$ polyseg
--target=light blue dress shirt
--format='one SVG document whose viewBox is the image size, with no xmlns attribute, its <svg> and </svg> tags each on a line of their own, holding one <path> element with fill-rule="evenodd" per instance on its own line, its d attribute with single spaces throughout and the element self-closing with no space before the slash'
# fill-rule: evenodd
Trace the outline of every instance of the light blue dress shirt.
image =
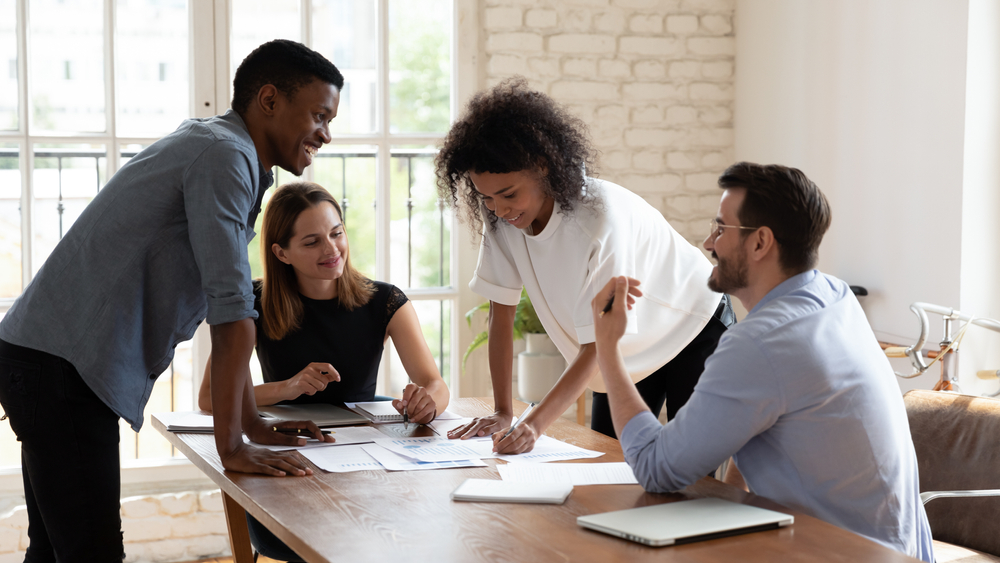
<svg viewBox="0 0 1000 563">
<path fill-rule="evenodd" d="M 263 192 L 273 183 L 271 173 L 262 167 L 244 121 L 231 110 L 222 116 L 184 121 L 177 130 L 140 152 L 114 175 L 67 232 L 31 282 L 0 323 L 0 340 L 52 354 L 72 363 L 89 387 L 114 411 L 138 431 L 154 381 L 172 361 L 175 345 L 191 338 L 202 319 L 216 325 L 256 317 L 247 249 Z"/>
<path fill-rule="evenodd" d="M 917 463 L 902 398 L 893 373 L 855 297 L 845 282 L 814 270 L 794 276 L 771 290 L 742 321 L 727 330 L 710 358 L 689 402 L 663 427 L 648 410 L 629 421 L 620 437 L 625 456 L 645 490 L 660 492 L 679 490 L 711 472 L 732 454 L 751 491 L 925 561 L 933 561 L 931 533 L 919 495 Z"/>
</svg>

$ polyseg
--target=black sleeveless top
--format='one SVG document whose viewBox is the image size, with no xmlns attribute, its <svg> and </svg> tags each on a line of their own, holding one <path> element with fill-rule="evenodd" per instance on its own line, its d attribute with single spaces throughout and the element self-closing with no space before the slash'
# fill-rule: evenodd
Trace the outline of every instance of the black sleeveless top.
<svg viewBox="0 0 1000 563">
<path fill-rule="evenodd" d="M 303 317 L 299 327 L 278 341 L 269 339 L 262 330 L 261 284 L 259 280 L 254 282 L 255 308 L 258 312 L 256 349 L 266 383 L 288 380 L 312 362 L 324 362 L 333 365 L 341 376 L 341 382 L 332 382 L 322 391 L 311 396 L 305 395 L 277 404 L 334 403 L 370 401 L 374 398 L 378 371 L 388 325 L 395 312 L 409 300 L 400 289 L 391 284 L 373 281 L 376 290 L 367 304 L 350 311 L 343 307 L 338 299 L 326 300 L 314 300 L 300 295 L 303 306 Z"/>
</svg>

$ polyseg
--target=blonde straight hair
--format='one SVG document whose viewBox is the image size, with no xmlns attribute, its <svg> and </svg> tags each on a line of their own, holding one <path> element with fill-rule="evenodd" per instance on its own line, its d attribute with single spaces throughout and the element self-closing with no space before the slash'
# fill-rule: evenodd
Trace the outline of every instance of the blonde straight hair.
<svg viewBox="0 0 1000 563">
<path fill-rule="evenodd" d="M 274 243 L 286 250 L 293 234 L 296 220 L 303 211 L 326 202 L 332 204 L 343 223 L 343 212 L 335 198 L 320 185 L 310 182 L 295 182 L 282 185 L 275 192 L 267 204 L 263 220 L 263 239 L 260 247 L 264 273 L 261 300 L 263 331 L 270 340 L 281 340 L 290 332 L 298 328 L 302 320 L 303 308 L 296 275 L 293 267 L 280 261 L 271 249 Z M 376 289 L 371 281 L 351 266 L 349 244 L 343 274 L 335 280 L 338 299 L 350 311 L 368 303 Z"/>
</svg>

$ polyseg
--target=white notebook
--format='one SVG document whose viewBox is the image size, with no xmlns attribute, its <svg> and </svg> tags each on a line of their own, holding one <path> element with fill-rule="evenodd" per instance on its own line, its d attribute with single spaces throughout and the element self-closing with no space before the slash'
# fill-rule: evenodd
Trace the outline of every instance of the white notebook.
<svg viewBox="0 0 1000 563">
<path fill-rule="evenodd" d="M 451 497 L 454 501 L 491 502 L 514 503 L 531 503 L 562 504 L 573 490 L 573 485 L 566 483 L 531 483 L 481 479 L 466 479 L 461 485 L 452 492 Z"/>
<path fill-rule="evenodd" d="M 392 405 L 392 401 L 377 401 L 373 402 L 359 402 L 354 404 L 354 408 L 361 414 L 374 422 L 403 422 L 403 417 Z"/>
</svg>

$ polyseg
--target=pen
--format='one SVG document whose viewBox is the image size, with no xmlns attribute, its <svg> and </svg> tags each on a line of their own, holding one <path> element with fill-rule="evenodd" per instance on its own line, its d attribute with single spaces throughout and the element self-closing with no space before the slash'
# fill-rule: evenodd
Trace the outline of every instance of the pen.
<svg viewBox="0 0 1000 563">
<path fill-rule="evenodd" d="M 603 317 L 606 313 L 610 312 L 613 306 L 614 300 L 614 295 L 612 295 L 608 302 L 603 309 L 599 314 L 599 317 Z"/>
<path fill-rule="evenodd" d="M 293 434 L 297 435 L 302 434 L 311 435 L 311 433 L 308 429 L 290 428 L 285 428 L 273 427 L 272 430 L 279 433 L 288 434 Z M 331 431 L 325 430 L 321 430 L 322 435 L 327 435 L 331 434 Z"/>
<path fill-rule="evenodd" d="M 407 411 L 404 409 L 403 415 L 403 419 L 404 429 L 408 429 L 408 424 L 409 420 Z"/>
<path fill-rule="evenodd" d="M 518 419 L 502 437 L 500 441 L 506 439 L 514 430 L 527 416 L 535 406 L 537 403 L 529 403 L 528 407 L 523 411 L 521 415 Z"/>
</svg>

